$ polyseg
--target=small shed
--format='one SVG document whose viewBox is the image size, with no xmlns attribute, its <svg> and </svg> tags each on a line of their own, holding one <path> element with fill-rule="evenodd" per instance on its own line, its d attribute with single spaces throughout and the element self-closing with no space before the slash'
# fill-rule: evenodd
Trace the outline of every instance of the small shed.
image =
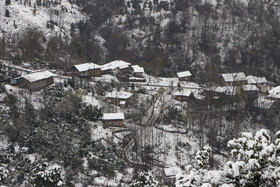
<svg viewBox="0 0 280 187">
<path fill-rule="evenodd" d="M 136 77 L 138 77 L 143 78 L 144 70 L 144 68 L 139 66 L 140 65 L 135 65 L 133 66 L 132 67 L 133 71 L 133 75 Z"/>
<path fill-rule="evenodd" d="M 102 118 L 104 126 L 109 127 L 107 126 L 116 127 L 123 127 L 124 115 L 123 113 L 104 113 Z"/>
<path fill-rule="evenodd" d="M 122 104 L 124 108 L 123 102 L 121 101 L 125 101 L 125 108 L 129 103 L 130 105 L 130 100 L 133 94 L 129 92 L 121 91 L 117 92 L 119 91 L 114 91 L 112 92 L 111 92 L 105 95 L 105 97 L 107 101 L 108 102 L 115 105 L 120 106 Z"/>
<path fill-rule="evenodd" d="M 239 72 L 237 73 L 231 73 L 221 74 L 220 78 L 220 82 L 222 86 L 240 86 L 245 85 L 247 81 L 246 82 L 246 77 L 244 73 L 243 72 Z"/>
<path fill-rule="evenodd" d="M 20 87 L 21 87 L 29 89 L 31 91 L 38 91 L 54 83 L 54 74 L 48 71 L 39 71 L 41 72 L 36 72 L 32 73 L 22 76 L 22 78 L 20 84 L 19 83 Z"/>
<path fill-rule="evenodd" d="M 178 71 L 177 76 L 179 80 L 180 81 L 189 81 L 192 75 L 190 71 L 182 71 L 184 72 L 179 72 Z"/>
<path fill-rule="evenodd" d="M 173 96 L 175 100 L 177 100 L 181 102 L 189 102 L 190 99 L 193 95 L 193 90 L 188 89 L 184 89 L 182 90 L 173 92 L 172 95 Z"/>
</svg>

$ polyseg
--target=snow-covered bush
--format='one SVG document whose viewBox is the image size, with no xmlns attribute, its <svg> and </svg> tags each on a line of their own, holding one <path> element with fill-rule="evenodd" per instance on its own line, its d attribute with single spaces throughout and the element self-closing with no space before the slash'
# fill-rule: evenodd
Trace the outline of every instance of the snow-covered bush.
<svg viewBox="0 0 280 187">
<path fill-rule="evenodd" d="M 131 187 L 156 187 L 158 183 L 153 176 L 151 172 L 141 172 L 137 177 L 131 184 Z"/>
<path fill-rule="evenodd" d="M 5 165 L 1 165 L 0 163 L 0 184 L 5 184 L 7 177 L 8 179 L 9 172 Z"/>
<path fill-rule="evenodd" d="M 231 151 L 234 161 L 228 161 L 221 170 L 206 170 L 204 165 L 209 157 L 205 151 L 199 151 L 196 157 L 199 167 L 188 166 L 188 175 L 178 176 L 177 175 L 176 186 L 195 186 L 220 185 L 243 186 L 280 186 L 280 158 L 279 154 L 280 148 L 280 131 L 277 132 L 275 138 L 275 143 L 272 142 L 270 137 L 265 129 L 260 129 L 254 137 L 251 133 L 243 133 L 241 137 L 232 140 L 228 142 L 228 147 L 233 151 Z"/>
<path fill-rule="evenodd" d="M 36 169 L 35 172 L 35 176 L 33 176 L 32 181 L 35 187 L 36 186 L 55 187 L 60 186 L 65 186 L 65 180 L 64 171 L 62 167 L 56 164 L 50 165 L 46 162 L 43 162 L 45 163 L 39 165 Z"/>
<path fill-rule="evenodd" d="M 277 157 L 277 152 L 280 147 L 276 145 L 278 144 L 280 139 L 276 137 L 275 145 L 272 141 L 268 133 L 265 129 L 260 129 L 254 137 L 251 133 L 243 133 L 241 137 L 232 140 L 228 142 L 228 146 L 232 149 L 231 153 L 236 161 L 234 162 L 229 161 L 226 165 L 224 171 L 228 178 L 234 179 L 236 184 L 242 186 L 275 186 L 280 185 L 280 156 Z M 279 135 L 279 131 L 278 133 L 275 135 Z"/>
<path fill-rule="evenodd" d="M 211 149 L 209 146 L 204 146 L 204 148 L 200 151 L 197 152 L 195 158 L 196 165 L 192 166 L 193 165 L 189 165 L 186 167 L 188 174 L 186 175 L 181 175 L 183 176 L 177 175 L 176 178 L 176 186 L 200 186 L 208 184 L 210 184 L 211 178 L 213 178 L 212 174 L 210 171 L 209 173 L 207 169 L 203 169 L 209 167 L 209 157 L 212 150 Z"/>
</svg>

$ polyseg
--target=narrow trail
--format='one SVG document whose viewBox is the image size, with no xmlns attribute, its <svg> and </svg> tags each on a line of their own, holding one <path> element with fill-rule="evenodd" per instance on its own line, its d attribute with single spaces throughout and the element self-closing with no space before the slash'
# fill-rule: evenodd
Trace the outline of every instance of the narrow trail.
<svg viewBox="0 0 280 187">
<path fill-rule="evenodd" d="M 141 141 L 140 137 L 141 131 L 141 130 L 145 130 L 141 133 L 146 133 L 148 134 L 152 132 L 152 129 L 154 125 L 158 115 L 160 112 L 160 110 L 158 110 L 160 106 L 160 97 L 157 96 L 155 100 L 150 108 L 148 112 L 149 115 L 143 124 L 143 126 L 136 129 L 134 131 L 130 130 L 117 130 L 113 132 L 113 134 L 120 133 L 126 131 L 132 131 L 130 138 L 123 146 L 123 147 L 118 150 L 117 151 L 117 155 L 130 165 L 134 167 L 142 168 L 146 168 L 147 166 L 147 162 L 146 164 L 138 161 L 134 161 L 131 157 L 130 153 L 131 153 L 130 149 L 132 149 L 133 145 L 137 142 Z M 162 168 L 164 167 L 162 163 L 160 161 L 154 160 L 153 161 L 153 165 Z"/>
</svg>

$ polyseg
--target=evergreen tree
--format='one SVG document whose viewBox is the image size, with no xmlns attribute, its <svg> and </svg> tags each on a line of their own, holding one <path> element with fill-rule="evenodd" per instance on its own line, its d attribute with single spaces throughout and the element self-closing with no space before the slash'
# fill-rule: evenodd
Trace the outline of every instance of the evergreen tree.
<svg viewBox="0 0 280 187">
<path fill-rule="evenodd" d="M 5 11 L 5 17 L 10 17 L 10 12 L 7 8 Z"/>
<path fill-rule="evenodd" d="M 11 0 L 5 0 L 5 2 L 6 6 L 11 4 Z"/>
</svg>

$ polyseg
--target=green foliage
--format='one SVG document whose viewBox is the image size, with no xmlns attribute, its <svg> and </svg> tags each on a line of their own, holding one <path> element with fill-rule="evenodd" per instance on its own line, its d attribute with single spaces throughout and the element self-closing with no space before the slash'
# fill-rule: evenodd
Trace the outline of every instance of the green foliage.
<svg viewBox="0 0 280 187">
<path fill-rule="evenodd" d="M 83 109 L 82 113 L 83 113 L 84 118 L 90 121 L 95 121 L 99 120 L 102 116 L 101 110 L 97 107 L 99 106 L 95 106 L 89 105 L 90 106 L 85 106 Z"/>
<path fill-rule="evenodd" d="M 112 89 L 109 83 L 98 81 L 95 86 L 94 88 L 96 93 L 99 95 L 103 95 L 104 96 L 106 92 L 108 92 L 112 91 Z"/>
<path fill-rule="evenodd" d="M 113 178 L 115 175 L 115 170 L 118 169 L 124 171 L 125 166 L 122 161 L 118 161 L 118 159 L 110 149 L 106 149 L 102 144 L 94 144 L 94 147 L 91 147 L 87 149 L 90 150 L 89 154 L 86 155 L 88 159 L 89 167 L 91 169 L 97 170 L 99 172 L 103 175 L 109 177 L 109 178 Z"/>
</svg>

